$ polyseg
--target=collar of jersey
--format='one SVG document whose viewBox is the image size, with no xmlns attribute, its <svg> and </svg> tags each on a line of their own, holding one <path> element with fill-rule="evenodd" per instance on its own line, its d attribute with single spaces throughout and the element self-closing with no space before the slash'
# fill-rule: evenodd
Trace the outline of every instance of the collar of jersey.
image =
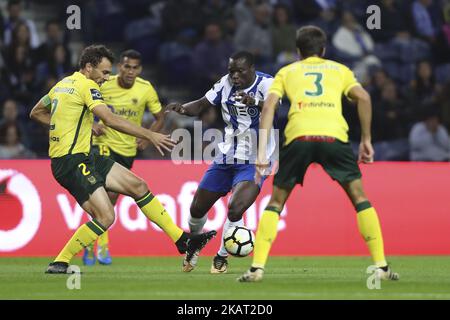
<svg viewBox="0 0 450 320">
<path fill-rule="evenodd" d="M 302 61 L 304 63 L 313 63 L 311 64 L 319 63 L 323 63 L 324 61 L 324 59 L 319 57 L 312 56 L 307 58 Z"/>
</svg>

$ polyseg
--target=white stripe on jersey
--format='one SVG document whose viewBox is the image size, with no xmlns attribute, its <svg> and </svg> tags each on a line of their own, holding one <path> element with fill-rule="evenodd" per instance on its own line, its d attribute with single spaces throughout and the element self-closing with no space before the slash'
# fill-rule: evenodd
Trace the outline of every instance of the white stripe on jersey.
<svg viewBox="0 0 450 320">
<path fill-rule="evenodd" d="M 222 116 L 225 123 L 225 133 L 224 142 L 218 144 L 219 149 L 221 153 L 217 156 L 215 161 L 219 163 L 233 163 L 234 159 L 247 160 L 254 163 L 256 159 L 256 155 L 260 117 L 260 109 L 256 106 L 247 106 L 234 100 L 237 89 L 232 84 L 228 75 L 225 75 L 204 95 L 212 105 L 221 106 Z M 240 90 L 260 100 L 266 100 L 269 89 L 273 81 L 273 77 L 257 71 L 254 83 L 249 87 L 243 90 Z M 276 144 L 274 133 L 272 129 L 267 148 L 267 158 L 270 159 L 274 152 Z"/>
</svg>

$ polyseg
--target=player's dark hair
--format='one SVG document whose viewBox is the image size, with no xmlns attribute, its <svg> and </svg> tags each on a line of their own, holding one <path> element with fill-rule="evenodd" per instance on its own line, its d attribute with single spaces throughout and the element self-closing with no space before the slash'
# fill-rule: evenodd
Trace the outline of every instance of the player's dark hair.
<svg viewBox="0 0 450 320">
<path fill-rule="evenodd" d="M 324 31 L 318 27 L 312 26 L 304 26 L 297 30 L 296 39 L 296 46 L 299 50 L 302 58 L 306 58 L 315 55 L 322 56 L 324 48 L 326 47 L 327 37 Z"/>
<path fill-rule="evenodd" d="M 79 68 L 81 69 L 85 68 L 86 64 L 89 63 L 94 67 L 95 67 L 102 61 L 102 57 L 108 59 L 112 64 L 114 61 L 114 56 L 113 54 L 106 46 L 102 45 L 90 45 L 83 50 L 80 57 L 79 64 Z"/>
<path fill-rule="evenodd" d="M 138 60 L 141 62 L 142 58 L 142 57 L 141 53 L 133 49 L 128 49 L 130 50 L 123 51 L 120 56 L 120 60 L 118 61 L 122 62 L 126 58 Z"/>
<path fill-rule="evenodd" d="M 241 51 L 234 53 L 231 57 L 231 59 L 235 60 L 239 60 L 241 59 L 245 60 L 248 66 L 250 67 L 254 66 L 255 60 L 255 58 L 253 54 L 247 51 Z"/>
</svg>

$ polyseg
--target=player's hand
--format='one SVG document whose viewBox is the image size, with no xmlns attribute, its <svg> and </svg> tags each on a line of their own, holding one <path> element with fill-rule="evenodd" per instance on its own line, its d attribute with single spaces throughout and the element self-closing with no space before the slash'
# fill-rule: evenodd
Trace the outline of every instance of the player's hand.
<svg viewBox="0 0 450 320">
<path fill-rule="evenodd" d="M 244 92 L 238 92 L 235 97 L 236 101 L 246 105 L 247 106 L 254 106 L 256 102 L 256 99 L 248 94 Z"/>
<path fill-rule="evenodd" d="M 368 163 L 372 163 L 374 160 L 373 161 L 374 155 L 374 150 L 370 141 L 361 141 L 359 148 L 359 151 L 358 162 Z"/>
<path fill-rule="evenodd" d="M 146 149 L 149 145 L 149 141 L 147 140 L 138 138 L 137 140 L 137 144 L 138 150 L 142 151 Z"/>
<path fill-rule="evenodd" d="M 93 132 L 94 136 L 100 136 L 104 134 L 105 134 L 105 129 L 106 127 L 102 124 L 101 124 L 94 122 L 92 129 L 92 134 Z"/>
<path fill-rule="evenodd" d="M 184 115 L 186 114 L 186 111 L 182 104 L 175 102 L 176 103 L 171 103 L 167 105 L 165 109 L 165 113 L 169 113 L 171 111 L 177 112 L 178 113 Z"/>
<path fill-rule="evenodd" d="M 268 160 L 258 158 L 255 165 L 256 168 L 255 173 L 255 183 L 259 185 L 261 181 L 262 177 L 270 174 L 270 172 L 268 172 L 270 169 L 270 164 Z"/>
<path fill-rule="evenodd" d="M 166 135 L 155 132 L 149 130 L 148 129 L 149 133 L 147 137 L 148 141 L 153 144 L 158 151 L 159 151 L 162 156 L 164 156 L 164 154 L 163 149 L 169 152 L 173 149 L 172 148 L 178 143 L 176 142 L 170 138 L 170 135 Z"/>
</svg>

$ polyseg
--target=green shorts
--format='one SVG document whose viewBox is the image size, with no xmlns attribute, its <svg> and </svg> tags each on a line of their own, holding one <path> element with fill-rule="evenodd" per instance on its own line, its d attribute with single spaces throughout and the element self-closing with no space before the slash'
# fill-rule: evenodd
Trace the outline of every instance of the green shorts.
<svg viewBox="0 0 450 320">
<path fill-rule="evenodd" d="M 112 150 L 106 145 L 92 145 L 91 149 L 91 153 L 99 155 L 102 157 L 108 157 L 128 169 L 131 169 L 135 159 L 135 157 L 129 157 L 123 156 L 117 153 Z"/>
<path fill-rule="evenodd" d="M 51 167 L 53 175 L 60 185 L 70 192 L 77 202 L 81 205 L 88 200 L 91 194 L 100 187 L 104 187 L 105 185 L 107 175 L 111 169 L 115 162 L 111 159 L 93 154 L 87 155 L 83 153 L 79 153 L 56 158 L 51 158 Z"/>
<path fill-rule="evenodd" d="M 291 188 L 298 184 L 303 184 L 303 180 L 308 167 L 312 163 L 319 163 L 330 176 L 341 184 L 346 183 L 361 178 L 361 173 L 351 147 L 349 143 L 345 143 L 333 138 L 329 138 L 327 141 L 303 141 L 295 140 L 281 149 L 280 154 L 279 168 L 274 178 L 274 185 L 283 188 Z"/>
</svg>

